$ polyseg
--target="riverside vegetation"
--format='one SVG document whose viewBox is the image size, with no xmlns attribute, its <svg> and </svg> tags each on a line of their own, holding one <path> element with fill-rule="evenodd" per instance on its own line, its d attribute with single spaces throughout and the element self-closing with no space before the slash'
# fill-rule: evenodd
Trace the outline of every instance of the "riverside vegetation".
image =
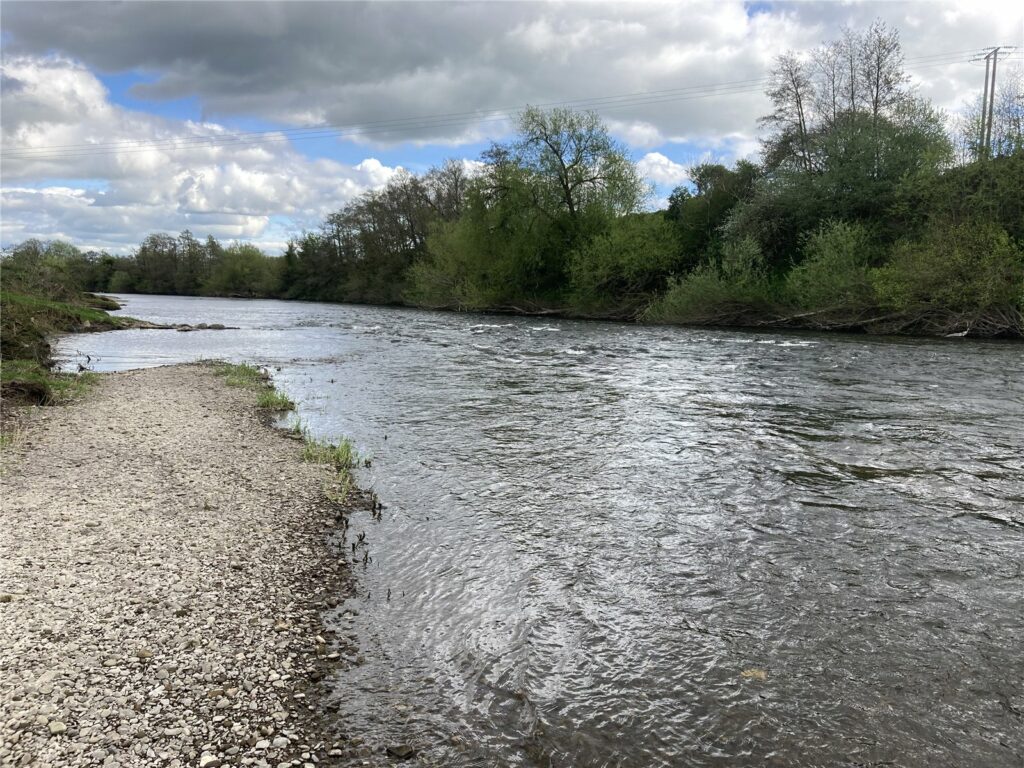
<svg viewBox="0 0 1024 768">
<path fill-rule="evenodd" d="M 803 57 L 790 53 L 776 59 L 767 90 L 773 109 L 765 117 L 760 162 L 703 163 L 690 170 L 690 182 L 674 190 L 663 210 L 648 211 L 650 190 L 625 150 L 593 113 L 528 108 L 518 117 L 516 138 L 492 145 L 474 166 L 452 160 L 419 176 L 400 171 L 383 189 L 364 194 L 288 245 L 281 257 L 267 256 L 251 245 L 197 239 L 190 233 L 149 235 L 129 258 L 79 251 L 66 244 L 29 241 L 12 249 L 8 261 L 39 253 L 63 260 L 84 289 L 98 291 L 257 297 L 411 305 L 430 308 L 554 314 L 677 323 L 1015 337 L 1024 336 L 1024 88 L 1020 71 L 1002 72 L 991 146 L 980 145 L 980 103 L 955 125 L 910 87 L 897 32 L 877 21 L 863 32 L 849 32 Z"/>
<path fill-rule="evenodd" d="M 2 261 L 0 297 L 0 385 L 4 399 L 27 400 L 42 404 L 67 401 L 94 380 L 93 374 L 65 375 L 50 371 L 50 347 L 48 339 L 52 334 L 62 332 L 108 330 L 129 327 L 135 322 L 129 318 L 113 317 L 106 310 L 120 308 L 116 302 L 108 298 L 83 292 L 84 280 L 75 270 L 83 265 L 76 250 L 62 243 L 51 243 L 44 249 L 18 249 Z"/>
</svg>

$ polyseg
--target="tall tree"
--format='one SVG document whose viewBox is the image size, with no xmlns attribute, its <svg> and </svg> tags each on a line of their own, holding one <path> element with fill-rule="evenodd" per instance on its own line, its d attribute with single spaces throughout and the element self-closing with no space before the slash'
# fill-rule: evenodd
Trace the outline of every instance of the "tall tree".
<svg viewBox="0 0 1024 768">
<path fill-rule="evenodd" d="M 630 161 L 626 149 L 612 138 L 595 112 L 578 112 L 563 108 L 548 110 L 530 107 L 520 114 L 517 121 L 518 137 L 508 148 L 502 148 L 491 157 L 507 159 L 532 175 L 548 194 L 537 196 L 541 205 L 555 205 L 576 220 L 588 206 L 598 206 L 614 214 L 632 213 L 639 209 L 645 197 L 646 188 L 634 164 Z"/>
</svg>

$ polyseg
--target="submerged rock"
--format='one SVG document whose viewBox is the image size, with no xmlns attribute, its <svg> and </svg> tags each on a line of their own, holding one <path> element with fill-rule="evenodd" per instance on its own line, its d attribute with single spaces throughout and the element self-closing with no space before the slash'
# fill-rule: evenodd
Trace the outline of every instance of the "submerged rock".
<svg viewBox="0 0 1024 768">
<path fill-rule="evenodd" d="M 410 759 L 416 755 L 416 750 L 408 744 L 398 744 L 389 746 L 388 746 L 386 751 L 389 756 L 402 760 Z"/>
</svg>

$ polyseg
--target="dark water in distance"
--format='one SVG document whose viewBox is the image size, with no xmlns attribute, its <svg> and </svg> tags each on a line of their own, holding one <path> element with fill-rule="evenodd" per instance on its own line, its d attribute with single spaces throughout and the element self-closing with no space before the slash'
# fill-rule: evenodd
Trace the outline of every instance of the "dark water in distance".
<svg viewBox="0 0 1024 768">
<path fill-rule="evenodd" d="M 382 521 L 356 520 L 353 529 L 367 531 L 373 563 L 356 569 L 360 594 L 335 621 L 358 638 L 364 662 L 338 675 L 339 732 L 381 743 L 409 742 L 421 750 L 413 764 L 468 766 L 736 766 L 785 765 L 1018 766 L 1024 765 L 1024 347 L 1018 344 L 695 330 L 304 303 L 125 296 L 125 314 L 157 321 L 222 322 L 240 331 L 131 331 L 67 337 L 59 351 L 89 353 L 98 371 L 217 357 L 281 367 L 274 381 L 299 403 L 300 419 L 323 437 L 350 436 L 375 462 L 361 477 L 388 505 Z"/>
</svg>

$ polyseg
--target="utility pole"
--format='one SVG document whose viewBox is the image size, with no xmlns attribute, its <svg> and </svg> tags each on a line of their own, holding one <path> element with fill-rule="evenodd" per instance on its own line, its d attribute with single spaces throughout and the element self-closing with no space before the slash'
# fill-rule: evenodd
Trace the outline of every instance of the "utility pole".
<svg viewBox="0 0 1024 768">
<path fill-rule="evenodd" d="M 988 54 L 985 58 L 986 69 L 983 90 L 983 99 L 980 120 L 980 131 L 978 139 L 978 159 L 982 158 L 984 153 L 983 148 L 986 144 L 985 138 L 986 130 L 986 119 L 990 72 L 991 68 L 991 60 Z"/>
<path fill-rule="evenodd" d="M 995 93 L 996 71 L 1000 47 L 996 46 L 988 55 L 986 59 L 990 56 L 992 60 L 990 87 L 988 102 L 987 128 L 984 143 L 986 156 L 991 156 L 992 152 L 991 141 L 992 128 Z"/>
<path fill-rule="evenodd" d="M 992 153 L 992 134 L 994 118 L 994 108 L 997 65 L 1000 55 L 1007 55 L 1019 49 L 1015 46 L 996 46 L 986 50 L 983 56 L 979 54 L 971 61 L 979 61 L 983 58 L 986 64 L 985 82 L 983 88 L 983 96 L 978 147 L 978 159 L 990 157 Z"/>
</svg>

